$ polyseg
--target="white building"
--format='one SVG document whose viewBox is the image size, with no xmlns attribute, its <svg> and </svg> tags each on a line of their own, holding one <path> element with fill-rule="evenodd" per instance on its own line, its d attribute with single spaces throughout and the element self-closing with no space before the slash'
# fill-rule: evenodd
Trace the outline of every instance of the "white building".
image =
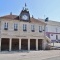
<svg viewBox="0 0 60 60">
<path fill-rule="evenodd" d="M 51 40 L 51 42 L 60 42 L 60 22 L 49 20 L 48 18 L 44 20 L 43 19 L 39 19 L 40 21 L 44 21 L 47 25 L 46 24 L 46 28 L 45 31 L 46 29 L 46 34 Z"/>
<path fill-rule="evenodd" d="M 47 23 L 46 28 L 46 32 L 47 36 L 49 36 L 51 40 L 51 42 L 59 42 L 60 40 L 60 22 L 52 21 L 48 20 L 50 21 L 45 22 Z"/>
</svg>

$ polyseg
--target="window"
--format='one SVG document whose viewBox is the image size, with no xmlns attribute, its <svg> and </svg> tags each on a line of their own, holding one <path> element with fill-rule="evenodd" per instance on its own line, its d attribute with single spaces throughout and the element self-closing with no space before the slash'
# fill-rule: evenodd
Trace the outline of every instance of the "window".
<svg viewBox="0 0 60 60">
<path fill-rule="evenodd" d="M 53 36 L 53 34 L 50 35 Z"/>
<path fill-rule="evenodd" d="M 18 29 L 18 24 L 14 24 L 14 31 L 17 31 Z"/>
<path fill-rule="evenodd" d="M 31 25 L 31 31 L 34 32 L 35 32 L 35 26 L 33 25 Z"/>
<path fill-rule="evenodd" d="M 27 31 L 27 25 L 25 24 L 23 24 L 23 31 Z"/>
<path fill-rule="evenodd" d="M 56 40 L 58 40 L 58 35 L 56 35 Z"/>
<path fill-rule="evenodd" d="M 8 30 L 8 23 L 6 21 L 4 25 L 4 30 Z"/>
<path fill-rule="evenodd" d="M 39 32 L 42 32 L 42 26 L 39 26 Z"/>
</svg>

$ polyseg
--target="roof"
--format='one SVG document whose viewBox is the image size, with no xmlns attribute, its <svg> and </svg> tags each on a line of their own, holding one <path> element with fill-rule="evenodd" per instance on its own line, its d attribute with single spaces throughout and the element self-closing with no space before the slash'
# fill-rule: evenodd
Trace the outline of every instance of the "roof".
<svg viewBox="0 0 60 60">
<path fill-rule="evenodd" d="M 50 21 L 46 22 L 48 26 L 49 25 L 58 26 L 60 26 L 60 22 L 48 20 Z"/>
<path fill-rule="evenodd" d="M 7 15 L 0 17 L 2 19 L 13 19 L 13 20 L 17 18 L 19 16 L 15 15 Z"/>
<path fill-rule="evenodd" d="M 15 15 L 7 15 L 0 17 L 0 19 L 6 19 L 15 20 L 19 20 L 19 16 Z M 38 21 L 40 20 L 34 18 L 30 18 L 30 21 L 33 23 L 39 23 L 46 24 L 46 23 L 42 21 Z"/>
<path fill-rule="evenodd" d="M 44 19 L 40 19 L 39 17 L 39 20 L 44 22 L 48 25 L 55 26 L 60 26 L 60 22 L 51 20 L 48 20 L 46 23 Z"/>
<path fill-rule="evenodd" d="M 31 20 L 31 22 L 36 23 L 47 24 L 44 22 L 34 18 L 30 18 Z"/>
</svg>

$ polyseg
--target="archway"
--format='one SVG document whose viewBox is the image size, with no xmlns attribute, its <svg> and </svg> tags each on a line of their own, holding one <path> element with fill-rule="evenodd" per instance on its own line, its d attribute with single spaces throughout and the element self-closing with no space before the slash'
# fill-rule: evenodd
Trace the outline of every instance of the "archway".
<svg viewBox="0 0 60 60">
<path fill-rule="evenodd" d="M 42 50 L 42 39 L 38 39 L 38 50 Z"/>
<path fill-rule="evenodd" d="M 36 50 L 36 39 L 30 39 L 30 50 Z"/>
<path fill-rule="evenodd" d="M 24 50 L 28 50 L 28 39 L 21 39 L 21 49 Z"/>
<path fill-rule="evenodd" d="M 12 39 L 12 50 L 14 51 L 19 50 L 19 39 Z"/>
<path fill-rule="evenodd" d="M 1 51 L 9 51 L 9 38 L 2 38 L 1 43 Z"/>
</svg>

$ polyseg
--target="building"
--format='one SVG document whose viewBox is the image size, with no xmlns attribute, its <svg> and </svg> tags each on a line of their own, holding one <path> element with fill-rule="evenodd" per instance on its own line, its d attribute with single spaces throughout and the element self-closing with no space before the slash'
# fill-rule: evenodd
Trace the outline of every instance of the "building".
<svg viewBox="0 0 60 60">
<path fill-rule="evenodd" d="M 47 23 L 46 28 L 46 34 L 51 40 L 51 42 L 60 42 L 60 22 L 48 20 L 46 23 Z"/>
<path fill-rule="evenodd" d="M 23 8 L 19 16 L 15 15 L 14 15 L 11 13 L 8 15 L 0 17 L 0 51 L 9 51 L 24 50 L 39 50 L 46 49 L 48 43 L 47 42 L 48 39 L 46 39 L 45 32 L 46 23 L 38 20 L 38 19 L 33 18 L 35 17 L 30 17 L 30 14 L 26 7 L 24 8 Z"/>
<path fill-rule="evenodd" d="M 50 39 L 52 43 L 57 42 L 57 43 L 60 42 L 60 22 L 49 20 L 48 16 L 46 19 L 38 19 L 41 21 L 45 22 L 47 24 L 45 29 L 46 31 L 46 37 L 47 35 Z"/>
</svg>

